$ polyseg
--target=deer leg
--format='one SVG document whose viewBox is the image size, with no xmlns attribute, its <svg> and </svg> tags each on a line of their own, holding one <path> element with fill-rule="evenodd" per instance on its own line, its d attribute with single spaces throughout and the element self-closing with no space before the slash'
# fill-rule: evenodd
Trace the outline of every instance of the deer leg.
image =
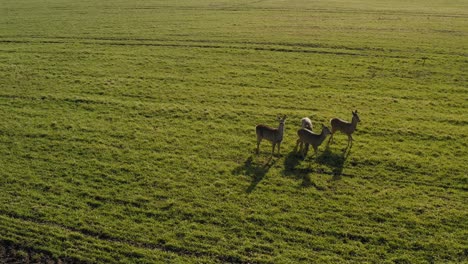
<svg viewBox="0 0 468 264">
<path fill-rule="evenodd" d="M 278 142 L 278 155 L 280 155 L 280 148 L 281 142 Z"/>
<path fill-rule="evenodd" d="M 305 145 L 303 149 L 301 149 L 302 158 L 305 159 L 305 158 L 307 154 L 307 146 L 306 148 L 307 144 L 308 143 L 304 143 L 304 145 Z"/>
<path fill-rule="evenodd" d="M 333 137 L 334 133 L 332 132 L 330 137 L 327 143 L 327 144 L 331 144 L 333 141 Z"/>
<path fill-rule="evenodd" d="M 299 138 L 296 142 L 296 145 L 294 149 L 294 152 L 297 152 L 298 148 L 300 144 L 300 140 Z"/>
<path fill-rule="evenodd" d="M 274 151 L 276 143 L 272 143 L 272 155 L 274 155 Z"/>
<path fill-rule="evenodd" d="M 349 148 L 352 144 L 353 139 L 351 135 L 348 135 L 348 144 L 347 148 Z"/>
</svg>

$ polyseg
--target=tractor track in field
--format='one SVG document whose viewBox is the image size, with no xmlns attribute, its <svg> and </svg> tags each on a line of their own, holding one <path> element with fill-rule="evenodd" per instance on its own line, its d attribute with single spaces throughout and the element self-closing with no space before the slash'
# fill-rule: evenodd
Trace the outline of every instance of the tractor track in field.
<svg viewBox="0 0 468 264">
<path fill-rule="evenodd" d="M 179 39 L 135 38 L 101 37 L 77 37 L 57 36 L 51 37 L 19 35 L 17 36 L 0 36 L 0 43 L 21 44 L 74 44 L 91 45 L 114 46 L 134 46 L 187 48 L 210 49 L 218 49 L 274 52 L 316 54 L 335 55 L 344 56 L 377 57 L 401 59 L 412 57 L 409 55 L 394 55 L 403 50 L 366 47 L 352 47 L 341 45 L 329 45 L 317 43 L 291 43 L 279 42 L 231 41 L 200 39 Z M 467 57 L 467 53 L 453 52 L 443 52 L 439 51 L 430 53 L 432 54 Z M 425 51 L 417 51 L 418 55 L 424 55 Z M 377 54 L 371 53 L 376 52 Z"/>
<path fill-rule="evenodd" d="M 218 255 L 210 252 L 196 251 L 175 245 L 167 244 L 165 240 L 161 239 L 157 239 L 156 243 L 140 242 L 118 237 L 88 229 L 75 228 L 51 221 L 37 219 L 33 217 L 21 215 L 16 213 L 0 209 L 0 215 L 6 217 L 32 223 L 36 225 L 50 227 L 63 230 L 70 233 L 76 233 L 82 236 L 89 237 L 93 239 L 104 241 L 111 243 L 117 243 L 126 245 L 131 247 L 149 250 L 158 250 L 173 253 L 180 256 L 201 258 L 202 257 L 208 257 L 223 262 L 243 264 L 244 263 L 256 263 L 249 261 L 245 261 L 234 255 Z M 7 240 L 8 247 L 14 249 L 24 249 L 29 252 L 37 252 L 36 250 L 30 247 L 21 246 Z M 59 260 L 55 263 L 86 263 L 87 262 L 77 260 L 73 258 L 66 257 L 62 262 Z M 47 255 L 52 256 L 51 252 L 41 251 L 39 252 Z M 0 246 L 2 245 L 2 241 L 0 239 Z M 126 254 L 131 252 L 122 252 Z"/>
<path fill-rule="evenodd" d="M 203 6 L 193 6 L 187 5 L 183 6 L 165 5 L 152 5 L 140 6 L 121 8 L 122 7 L 117 8 L 110 6 L 101 6 L 102 10 L 139 10 L 186 11 L 226 12 L 280 12 L 303 13 L 328 14 L 343 14 L 376 15 L 387 15 L 391 16 L 398 15 L 419 16 L 426 17 L 457 18 L 468 18 L 468 14 L 459 12 L 460 13 L 437 13 L 435 12 L 391 9 L 375 10 L 371 9 L 349 8 L 341 8 L 337 7 L 331 8 L 303 8 L 270 7 L 258 5 L 265 1 L 262 0 L 257 0 L 246 3 L 238 4 L 229 3 L 225 4 L 214 4 Z M 63 6 L 55 6 L 51 9 L 63 11 L 76 11 L 76 10 Z"/>
<path fill-rule="evenodd" d="M 394 184 L 396 185 L 401 184 L 423 186 L 433 188 L 450 189 L 462 191 L 468 191 L 468 187 L 462 186 L 455 186 L 448 184 L 444 183 L 440 183 L 426 182 L 419 180 L 407 180 L 384 178 L 379 178 L 378 175 L 372 176 L 368 175 L 364 175 L 358 176 L 353 174 L 345 173 L 336 173 L 332 171 L 326 171 L 321 169 L 317 170 L 305 169 L 307 170 L 299 169 L 291 169 L 285 172 L 289 175 L 292 174 L 303 174 L 314 173 L 319 175 L 323 175 L 332 176 L 336 179 L 339 179 L 341 177 L 356 178 L 360 178 L 366 180 L 370 182 L 384 182 Z"/>
<path fill-rule="evenodd" d="M 41 250 L 34 249 L 29 247 L 24 247 L 20 245 L 17 245 L 9 241 L 0 240 L 0 263 L 5 264 L 15 264 L 19 263 L 28 264 L 43 264 L 41 263 L 50 264 L 81 264 L 79 263 L 85 264 L 84 262 L 74 258 L 70 257 L 62 258 L 58 258 L 54 257 L 49 252 Z"/>
<path fill-rule="evenodd" d="M 229 50 L 250 51 L 278 52 L 285 53 L 314 54 L 318 54 L 344 56 L 374 57 L 397 58 L 397 59 L 408 58 L 407 56 L 382 54 L 383 50 L 364 47 L 362 48 L 356 48 L 341 46 L 330 46 L 315 44 L 287 43 L 255 42 L 234 42 L 202 40 L 167 40 L 145 39 L 109 38 L 79 38 L 57 37 L 44 39 L 37 37 L 30 39 L 13 39 L 0 37 L 0 43 L 13 44 L 74 44 L 89 45 L 112 46 L 128 46 L 182 48 L 195 49 Z M 379 54 L 367 54 L 370 52 L 379 52 Z M 396 50 L 391 50 L 392 54 Z"/>
<path fill-rule="evenodd" d="M 252 47 L 230 46 L 203 44 L 189 44 L 167 43 L 142 43 L 118 42 L 98 42 L 76 41 L 67 42 L 65 41 L 43 40 L 39 41 L 17 40 L 0 40 L 0 43 L 7 43 L 30 44 L 68 44 L 77 43 L 85 45 L 92 45 L 115 46 L 138 46 L 161 47 L 186 48 L 214 49 L 244 50 L 265 51 L 274 52 L 297 53 L 327 54 L 335 55 L 350 56 L 369 56 L 363 54 L 355 53 L 327 51 L 309 50 L 305 50 L 285 48 L 263 47 Z M 404 58 L 400 56 L 396 57 L 392 56 L 392 58 Z"/>
</svg>

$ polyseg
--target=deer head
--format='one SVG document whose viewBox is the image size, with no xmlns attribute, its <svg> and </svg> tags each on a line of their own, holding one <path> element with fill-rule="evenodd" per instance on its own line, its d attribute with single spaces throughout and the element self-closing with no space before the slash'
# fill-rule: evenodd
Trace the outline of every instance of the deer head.
<svg viewBox="0 0 468 264">
<path fill-rule="evenodd" d="M 360 122 L 360 118 L 359 118 L 357 110 L 356 110 L 352 112 L 353 115 L 353 119 L 356 119 L 357 122 Z"/>
</svg>

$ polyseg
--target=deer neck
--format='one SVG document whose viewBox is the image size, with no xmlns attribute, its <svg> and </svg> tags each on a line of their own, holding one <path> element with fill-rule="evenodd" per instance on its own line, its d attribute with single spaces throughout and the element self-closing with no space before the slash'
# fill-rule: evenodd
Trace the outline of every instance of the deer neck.
<svg viewBox="0 0 468 264">
<path fill-rule="evenodd" d="M 325 140 L 327 135 L 326 136 L 325 131 L 323 128 L 319 138 L 319 145 Z"/>
<path fill-rule="evenodd" d="M 284 123 L 280 123 L 278 129 L 278 139 L 281 140 L 282 140 L 284 132 Z"/>
<path fill-rule="evenodd" d="M 356 117 L 353 116 L 351 124 L 351 130 L 354 131 L 356 129 L 357 125 L 358 122 Z"/>
</svg>

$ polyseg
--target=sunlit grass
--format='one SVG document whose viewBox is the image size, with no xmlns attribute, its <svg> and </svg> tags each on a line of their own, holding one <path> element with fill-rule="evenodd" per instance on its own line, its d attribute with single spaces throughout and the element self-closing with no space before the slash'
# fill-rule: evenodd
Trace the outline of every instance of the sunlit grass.
<svg viewBox="0 0 468 264">
<path fill-rule="evenodd" d="M 142 1 L 85 2 L 49 1 L 42 3 L 6 1 L 0 24 L 0 241 L 21 248 L 18 259 L 35 251 L 56 258 L 94 262 L 177 262 L 292 263 L 382 262 L 413 263 L 466 261 L 467 213 L 467 158 L 466 27 L 468 8 L 462 1 L 443 6 L 438 3 L 391 1 L 387 3 L 280 1 L 249 2 L 191 1 L 162 2 Z M 322 145 L 316 158 L 311 153 L 303 160 L 293 152 L 301 117 L 310 116 L 316 130 L 335 116 L 350 121 L 352 109 L 361 113 L 352 148 L 343 154 L 348 137 L 338 133 L 332 146 Z M 288 114 L 281 156 L 270 157 L 271 145 L 263 141 L 260 155 L 255 155 L 255 125 L 261 123 L 276 127 L 276 115 Z"/>
</svg>

